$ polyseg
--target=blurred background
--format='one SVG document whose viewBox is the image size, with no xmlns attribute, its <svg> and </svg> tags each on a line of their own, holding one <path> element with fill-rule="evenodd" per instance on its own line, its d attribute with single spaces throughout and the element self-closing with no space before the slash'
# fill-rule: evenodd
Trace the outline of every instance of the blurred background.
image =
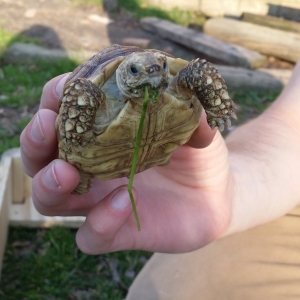
<svg viewBox="0 0 300 300">
<path fill-rule="evenodd" d="M 145 48 L 155 48 L 187 60 L 204 58 L 216 65 L 225 80 L 232 98 L 238 106 L 237 112 L 238 118 L 224 135 L 240 124 L 257 116 L 275 99 L 287 82 L 295 64 L 300 57 L 300 0 L 273 1 L 257 0 L 188 0 L 13 0 L 0 0 L 0 157 L 7 150 L 19 147 L 19 136 L 23 129 L 37 111 L 42 88 L 48 80 L 63 73 L 71 72 L 82 62 L 100 50 L 113 44 L 130 45 Z M 0 284 L 0 299 L 124 299 L 130 284 L 152 253 L 138 251 L 130 251 L 98 256 L 87 256 L 79 251 L 74 240 L 76 230 L 67 225 L 45 228 L 34 226 L 29 219 L 23 222 L 15 222 L 9 214 L 6 222 L 0 229 L 2 272 Z M 24 205 L 26 197 L 21 195 L 19 203 L 8 203 L 9 207 Z M 0 197 L 2 193 L 3 180 L 0 175 Z M 12 189 L 19 189 L 11 178 Z"/>
</svg>

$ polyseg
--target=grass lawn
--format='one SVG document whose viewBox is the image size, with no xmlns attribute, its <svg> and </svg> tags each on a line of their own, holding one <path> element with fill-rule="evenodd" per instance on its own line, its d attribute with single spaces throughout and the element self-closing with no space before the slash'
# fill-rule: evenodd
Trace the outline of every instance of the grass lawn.
<svg viewBox="0 0 300 300">
<path fill-rule="evenodd" d="M 0 288 L 0 300 L 15 300 L 19 299 L 34 300 L 54 299 L 59 300 L 74 299 L 107 300 L 121 300 L 126 296 L 127 290 L 133 279 L 151 255 L 149 252 L 137 251 L 124 251 L 104 255 L 90 256 L 82 253 L 75 244 L 75 231 L 64 227 L 54 227 L 50 229 L 31 229 L 19 227 L 10 228 L 8 242 L 4 259 Z"/>
<path fill-rule="evenodd" d="M 134 14 L 136 17 L 141 18 L 150 16 L 165 19 L 177 23 L 184 26 L 188 26 L 190 24 L 195 24 L 199 26 L 202 26 L 206 19 L 204 15 L 200 11 L 183 10 L 178 7 L 172 9 L 167 11 L 159 7 L 150 5 L 146 0 L 130 0 L 132 1 L 124 0 L 117 0 L 120 6 Z"/>
</svg>

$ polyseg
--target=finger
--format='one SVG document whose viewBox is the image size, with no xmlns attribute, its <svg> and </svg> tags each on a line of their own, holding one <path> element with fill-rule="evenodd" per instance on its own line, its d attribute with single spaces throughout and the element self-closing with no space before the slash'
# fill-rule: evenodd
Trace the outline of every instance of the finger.
<svg viewBox="0 0 300 300">
<path fill-rule="evenodd" d="M 23 131 L 20 138 L 21 152 L 24 170 L 29 176 L 33 177 L 38 171 L 44 167 L 57 156 L 57 141 L 55 129 L 55 122 L 57 115 L 54 111 L 43 109 L 37 113 Z"/>
<path fill-rule="evenodd" d="M 212 130 L 208 124 L 206 114 L 203 108 L 201 116 L 200 123 L 197 129 L 195 130 L 187 144 L 188 145 L 194 148 L 204 148 L 210 145 L 213 140 L 218 129 L 216 128 Z"/>
<path fill-rule="evenodd" d="M 84 252 L 88 254 L 97 254 L 126 249 L 133 247 L 133 239 L 137 230 L 135 220 L 132 213 L 132 208 L 130 198 L 126 186 L 121 186 L 112 192 L 103 199 L 90 211 L 84 223 L 79 229 L 77 233 L 76 239 L 78 247 Z M 134 199 L 137 200 L 137 194 L 135 190 L 133 190 Z M 128 232 L 132 232 L 132 234 L 128 234 Z M 130 242 L 130 237 L 132 238 Z"/>
<path fill-rule="evenodd" d="M 50 216 L 55 215 L 75 215 L 78 213 L 84 215 L 91 202 L 87 198 L 96 199 L 92 193 L 92 192 L 85 195 L 84 196 L 70 195 L 79 182 L 79 174 L 76 168 L 64 161 L 59 159 L 56 159 L 39 172 L 36 175 L 33 179 L 32 190 L 33 198 L 33 202 L 36 208 L 41 214 Z"/>
<path fill-rule="evenodd" d="M 40 109 L 44 108 L 49 109 L 53 111 L 58 113 L 58 100 L 63 90 L 63 87 L 68 77 L 69 77 L 69 73 L 65 74 L 63 74 L 54 78 L 48 82 L 46 84 L 43 89 L 42 96 L 41 95 Z"/>
</svg>

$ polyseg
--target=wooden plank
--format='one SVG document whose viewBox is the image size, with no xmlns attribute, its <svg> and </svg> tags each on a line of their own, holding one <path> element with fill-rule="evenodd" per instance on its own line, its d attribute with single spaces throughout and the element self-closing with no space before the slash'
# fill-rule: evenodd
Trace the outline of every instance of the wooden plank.
<svg viewBox="0 0 300 300">
<path fill-rule="evenodd" d="M 9 225 L 15 226 L 38 227 L 49 227 L 55 225 L 60 225 L 74 228 L 78 228 L 84 221 L 85 217 L 80 216 L 70 217 L 49 217 L 39 214 L 34 207 L 31 195 L 31 178 L 26 175 L 23 171 L 21 162 L 20 149 L 18 148 L 6 151 L 2 156 L 0 167 L 0 276 L 1 274 L 2 262 L 5 249 Z M 22 199 L 22 202 L 15 202 L 16 198 L 18 200 Z M 20 191 L 16 191 L 21 186 Z"/>
<path fill-rule="evenodd" d="M 37 212 L 35 208 L 31 197 L 26 197 L 26 198 L 23 204 L 11 204 L 9 218 L 10 222 L 8 223 L 12 226 L 16 226 L 35 227 L 39 228 L 40 227 L 47 228 L 56 225 L 64 226 L 74 228 L 79 228 L 85 220 L 85 217 L 79 216 L 66 217 L 60 216 L 55 216 L 51 217 L 42 215 L 38 212 Z"/>
<path fill-rule="evenodd" d="M 235 45 L 230 44 L 221 40 L 202 33 L 189 28 L 186 28 L 168 21 L 155 18 L 149 17 L 141 19 L 141 24 L 144 29 L 158 34 L 164 37 L 195 50 L 222 61 L 235 66 L 257 68 L 265 63 L 266 57 L 254 51 Z"/>
<path fill-rule="evenodd" d="M 24 175 L 25 175 L 22 169 L 22 166 L 21 157 L 14 157 L 12 160 L 13 188 L 13 200 L 11 200 L 15 203 L 22 203 L 24 200 Z"/>
<path fill-rule="evenodd" d="M 59 225 L 77 228 L 84 222 L 85 218 L 80 216 L 68 217 L 52 217 L 44 216 L 37 212 L 33 204 L 31 192 L 31 187 L 32 179 L 24 173 L 21 161 L 20 149 L 18 148 L 6 152 L 4 156 L 10 160 L 11 166 L 11 171 L 9 185 L 10 183 L 8 190 L 12 191 L 8 201 L 9 205 L 9 211 L 6 215 L 10 225 L 14 226 L 37 227 L 49 227 L 55 225 Z M 23 187 L 18 191 L 19 187 Z M 23 199 L 20 201 L 14 201 Z"/>
<path fill-rule="evenodd" d="M 300 34 L 293 33 L 252 24 L 231 19 L 221 18 L 214 18 L 205 22 L 203 29 L 205 33 L 210 35 L 216 38 L 254 50 L 267 55 L 271 55 L 292 62 L 297 62 L 300 57 Z"/>
<path fill-rule="evenodd" d="M 12 177 L 12 162 L 11 155 L 10 157 L 7 153 L 2 156 L 0 167 L 0 277 L 1 275 L 2 263 L 5 250 L 8 231 L 9 217 L 9 206 L 12 200 L 12 182 L 13 184 Z"/>
<path fill-rule="evenodd" d="M 271 27 L 272 28 L 290 32 L 300 33 L 300 23 L 295 22 L 293 21 L 285 20 L 281 18 L 270 16 L 266 16 L 250 13 L 243 13 L 241 19 L 242 21 L 254 24 Z"/>
</svg>

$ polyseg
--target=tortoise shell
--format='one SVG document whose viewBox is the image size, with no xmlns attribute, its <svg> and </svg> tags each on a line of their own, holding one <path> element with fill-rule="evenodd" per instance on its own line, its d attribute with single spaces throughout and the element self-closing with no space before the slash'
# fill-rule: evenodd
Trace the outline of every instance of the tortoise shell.
<svg viewBox="0 0 300 300">
<path fill-rule="evenodd" d="M 73 193 L 78 194 L 86 193 L 91 186 L 91 179 L 95 177 L 101 180 L 106 180 L 120 177 L 129 176 L 131 168 L 135 143 L 141 115 L 146 85 L 160 91 L 157 100 L 149 102 L 146 113 L 139 152 L 136 172 L 141 172 L 149 168 L 168 164 L 172 153 L 179 146 L 187 142 L 199 124 L 202 107 L 206 110 L 209 124 L 212 128 L 216 126 L 223 130 L 225 124 L 230 125 L 230 117 L 235 118 L 233 101 L 229 97 L 224 81 L 216 69 L 209 63 L 204 60 L 196 59 L 190 63 L 158 50 L 145 50 L 135 47 L 114 45 L 101 51 L 78 67 L 69 77 L 65 85 L 60 101 L 59 114 L 56 121 L 56 125 L 58 138 L 59 158 L 66 160 L 73 165 L 80 171 L 81 181 Z"/>
</svg>

